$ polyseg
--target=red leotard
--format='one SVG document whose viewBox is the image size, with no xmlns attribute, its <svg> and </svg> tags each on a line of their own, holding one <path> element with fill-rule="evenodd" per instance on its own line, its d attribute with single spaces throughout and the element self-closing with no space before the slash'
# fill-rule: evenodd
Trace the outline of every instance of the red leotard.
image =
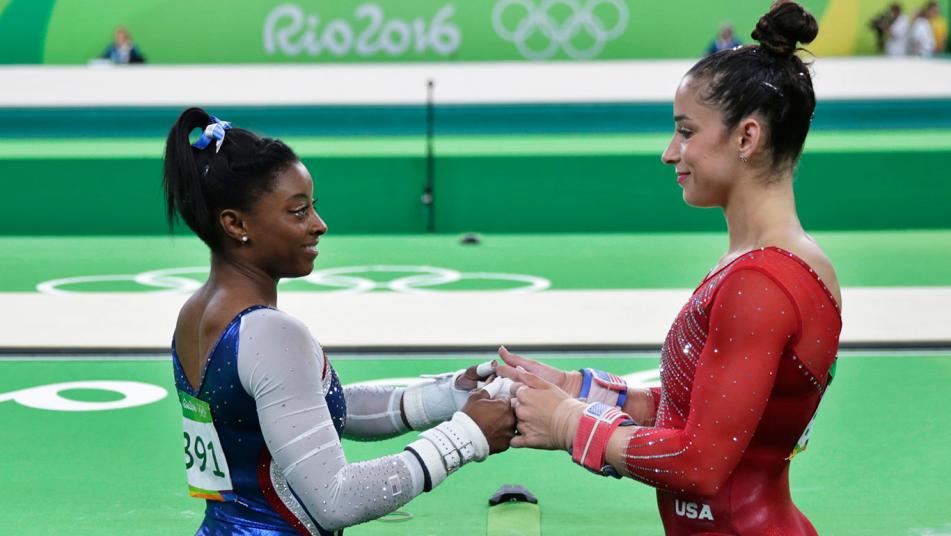
<svg viewBox="0 0 951 536">
<path fill-rule="evenodd" d="M 789 456 L 815 412 L 828 381 L 828 374 L 836 357 L 841 320 L 837 304 L 816 274 L 803 261 L 786 251 L 771 247 L 745 254 L 701 283 L 674 322 L 667 336 L 661 356 L 661 389 L 652 391 L 658 407 L 654 426 L 636 428 L 626 448 L 625 460 L 632 477 L 656 487 L 660 514 L 668 536 L 707 534 L 768 535 L 811 535 L 817 532 L 791 501 L 788 482 Z"/>
</svg>

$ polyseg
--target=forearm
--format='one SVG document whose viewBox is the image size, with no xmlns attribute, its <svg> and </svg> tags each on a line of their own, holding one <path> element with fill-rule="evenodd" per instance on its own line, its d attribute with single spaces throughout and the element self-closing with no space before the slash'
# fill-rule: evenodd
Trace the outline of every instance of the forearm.
<svg viewBox="0 0 951 536">
<path fill-rule="evenodd" d="M 371 460 L 341 465 L 335 473 L 320 475 L 325 468 L 316 469 L 317 460 L 298 469 L 286 477 L 288 484 L 309 514 L 326 530 L 337 530 L 378 518 L 399 508 L 423 492 L 423 472 L 418 462 L 410 452 L 405 451 Z"/>
<path fill-rule="evenodd" d="M 404 388 L 378 385 L 358 385 L 344 388 L 344 394 L 347 401 L 348 413 L 347 424 L 343 431 L 346 437 L 359 440 L 388 438 L 412 430 L 424 430 L 452 418 L 453 414 L 462 408 L 474 387 L 482 386 L 482 379 L 494 374 L 494 362 L 487 362 L 474 367 L 449 373 L 426 377 L 421 381 Z"/>
<path fill-rule="evenodd" d="M 479 428 L 460 412 L 451 420 L 423 433 L 400 453 L 356 463 L 348 463 L 339 440 L 333 436 L 332 428 L 317 426 L 295 437 L 281 436 L 286 430 L 266 430 L 276 468 L 286 480 L 294 498 L 321 527 L 328 530 L 336 530 L 375 519 L 395 510 L 422 493 L 436 487 L 453 472 L 470 461 L 482 461 L 488 454 L 488 445 Z"/>
<path fill-rule="evenodd" d="M 409 430 L 402 408 L 402 402 L 405 389 L 400 387 L 373 385 L 357 385 L 344 387 L 344 395 L 347 401 L 347 418 L 343 433 L 345 438 L 359 440 L 373 440 L 384 439 L 402 434 Z"/>
</svg>

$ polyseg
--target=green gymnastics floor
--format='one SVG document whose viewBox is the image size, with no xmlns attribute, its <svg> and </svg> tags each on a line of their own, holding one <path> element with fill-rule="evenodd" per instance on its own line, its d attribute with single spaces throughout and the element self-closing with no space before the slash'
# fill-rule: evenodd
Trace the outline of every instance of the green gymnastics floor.
<svg viewBox="0 0 951 536">
<path fill-rule="evenodd" d="M 466 272 L 499 272 L 530 275 L 548 279 L 552 289 L 639 289 L 692 288 L 727 248 L 726 235 L 715 233 L 485 235 L 480 245 L 460 245 L 459 235 L 336 235 L 332 232 L 321 239 L 315 270 L 383 265 L 443 267 Z M 181 276 L 205 280 L 200 268 L 208 265 L 208 250 L 197 238 L 157 236 L 109 237 L 96 236 L 76 237 L 0 236 L 0 292 L 33 292 L 41 282 L 74 277 L 132 276 L 149 271 L 195 267 L 199 269 Z M 951 230 L 922 230 L 914 231 L 812 232 L 834 263 L 842 287 L 951 286 Z M 86 281 L 63 284 L 64 291 L 153 291 L 162 289 L 122 280 Z M 442 290 L 488 290 L 516 283 L 474 279 L 438 287 Z M 332 290 L 296 281 L 282 283 L 282 290 Z"/>
<path fill-rule="evenodd" d="M 77 381 L 136 381 L 173 394 L 171 365 L 166 356 L 19 356 L 0 353 L 0 533 L 21 535 L 190 534 L 201 521 L 203 503 L 187 497 L 182 463 L 179 408 L 173 396 L 135 407 L 105 411 L 62 411 L 29 407 L 23 403 L 50 391 L 49 385 Z M 951 351 L 855 351 L 843 353 L 837 376 L 819 415 L 809 450 L 794 460 L 791 478 L 794 499 L 824 535 L 918 536 L 951 534 L 951 469 L 946 452 L 951 440 L 951 401 L 946 392 L 951 379 Z M 559 290 L 691 288 L 725 248 L 725 236 L 717 233 L 540 235 L 486 235 L 479 246 L 460 245 L 457 235 L 340 236 L 331 233 L 322 240 L 317 270 L 374 265 L 435 266 L 468 272 L 502 272 L 543 277 Z M 374 521 L 346 531 L 355 535 L 484 535 L 488 498 L 502 483 L 521 483 L 538 495 L 542 509 L 542 532 L 545 536 L 610 532 L 620 534 L 662 534 L 652 489 L 631 480 L 617 481 L 596 477 L 572 464 L 564 453 L 511 450 L 478 465 L 467 466 L 440 487 L 403 507 L 412 519 L 398 522 Z M 63 278 L 133 275 L 156 270 L 208 266 L 207 249 L 192 237 L 77 237 L 0 237 L 0 304 L 6 293 L 33 293 L 41 283 Z M 814 233 L 835 264 L 845 287 L 951 287 L 951 230 L 928 231 L 824 232 Z M 407 377 L 461 368 L 488 355 L 332 354 L 331 358 L 345 383 Z M 626 374 L 657 369 L 657 353 L 535 354 L 563 368 L 591 366 Z M 345 442 L 348 460 L 357 461 L 399 451 L 413 435 L 376 443 Z M 86 280 L 59 287 L 71 291 L 152 291 L 160 289 L 125 280 Z M 122 397 L 110 391 L 75 389 L 62 391 L 59 397 L 106 403 Z M 506 287 L 505 281 L 463 280 L 443 289 L 490 290 Z M 55 333 L 54 327 L 38 331 L 36 346 L 41 348 Z M 286 290 L 332 290 L 291 281 Z M 199 280 L 199 269 L 184 275 Z"/>
<path fill-rule="evenodd" d="M 8 357 L 0 361 L 0 420 L 3 424 L 0 462 L 0 525 L 4 534 L 134 535 L 191 534 L 201 521 L 203 503 L 185 495 L 179 407 L 173 394 L 146 405 L 106 411 L 63 411 L 30 408 L 15 400 L 31 398 L 22 390 L 63 382 L 102 380 L 144 382 L 174 394 L 170 361 L 164 357 L 129 359 L 96 357 L 47 359 Z M 791 480 L 794 499 L 823 535 L 951 535 L 951 493 L 947 445 L 951 444 L 951 402 L 946 391 L 951 378 L 951 353 L 883 354 L 854 353 L 841 357 L 835 382 L 822 406 L 809 449 L 793 461 Z M 402 509 L 413 517 L 401 522 L 373 521 L 346 531 L 354 535 L 485 535 L 488 496 L 504 483 L 521 483 L 536 494 L 540 501 L 542 533 L 547 536 L 605 533 L 657 536 L 662 531 L 651 489 L 634 481 L 599 478 L 572 464 L 565 453 L 512 450 L 464 468 L 433 492 L 417 498 Z M 458 368 L 486 356 L 340 355 L 330 357 L 345 383 L 445 371 Z M 540 356 L 561 367 L 595 366 L 625 374 L 657 368 L 657 354 L 576 355 Z M 344 442 L 350 462 L 400 451 L 413 434 L 377 443 Z M 60 397 L 91 402 L 114 401 L 122 396 L 106 391 L 77 389 L 61 391 Z"/>
</svg>

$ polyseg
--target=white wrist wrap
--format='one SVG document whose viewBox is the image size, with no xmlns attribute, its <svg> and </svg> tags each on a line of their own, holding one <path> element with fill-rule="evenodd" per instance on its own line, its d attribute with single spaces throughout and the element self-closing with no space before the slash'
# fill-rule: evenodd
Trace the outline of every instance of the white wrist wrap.
<svg viewBox="0 0 951 536">
<path fill-rule="evenodd" d="M 429 430 L 422 432 L 419 439 L 410 444 L 406 448 L 416 454 L 426 474 L 424 490 L 428 491 L 434 488 L 450 474 L 466 463 L 473 460 L 481 462 L 489 455 L 489 447 L 486 438 L 476 423 L 466 413 L 456 412 L 450 421 L 444 422 Z"/>
<path fill-rule="evenodd" d="M 466 371 L 460 370 L 453 373 L 429 376 L 426 381 L 407 387 L 403 395 L 403 402 L 404 414 L 412 430 L 423 430 L 435 424 L 449 419 L 454 413 L 462 408 L 467 400 L 470 392 L 466 390 L 455 388 L 456 379 Z"/>
</svg>

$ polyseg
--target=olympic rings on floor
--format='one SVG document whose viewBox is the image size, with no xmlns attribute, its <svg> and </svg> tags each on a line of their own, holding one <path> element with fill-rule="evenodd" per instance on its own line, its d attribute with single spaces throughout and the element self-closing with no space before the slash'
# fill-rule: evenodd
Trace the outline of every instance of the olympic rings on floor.
<svg viewBox="0 0 951 536">
<path fill-rule="evenodd" d="M 341 293 L 361 293 L 376 290 L 388 290 L 401 293 L 418 294 L 445 291 L 439 287 L 464 281 L 482 280 L 517 283 L 516 287 L 501 289 L 492 289 L 491 292 L 535 292 L 548 289 L 552 283 L 545 278 L 528 275 L 480 272 L 468 273 L 441 267 L 406 265 L 371 265 L 333 268 L 315 271 L 300 279 L 282 280 L 282 283 L 303 282 L 316 286 L 329 287 L 333 289 L 324 292 Z M 75 289 L 85 284 L 116 282 L 128 282 L 144 287 L 144 292 L 169 294 L 181 294 L 193 292 L 201 286 L 200 278 L 207 277 L 208 267 L 182 267 L 147 271 L 137 274 L 96 275 L 61 278 L 39 283 L 36 287 L 38 292 L 55 295 L 65 295 L 83 292 Z M 373 273 L 410 274 L 384 281 L 379 281 L 360 275 Z M 193 275 L 198 277 L 182 277 L 187 275 Z"/>
</svg>

